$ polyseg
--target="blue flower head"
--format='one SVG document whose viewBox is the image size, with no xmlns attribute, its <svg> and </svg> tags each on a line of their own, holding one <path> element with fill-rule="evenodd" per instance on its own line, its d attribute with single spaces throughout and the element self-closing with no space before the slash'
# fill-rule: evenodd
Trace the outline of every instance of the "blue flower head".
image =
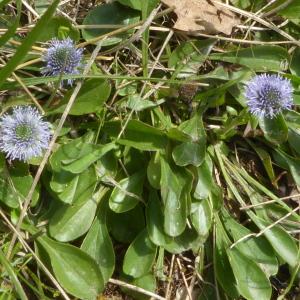
<svg viewBox="0 0 300 300">
<path fill-rule="evenodd" d="M 258 117 L 262 117 L 273 118 L 284 110 L 292 109 L 293 101 L 293 88 L 289 80 L 282 77 L 278 75 L 273 75 L 264 74 L 260 75 L 257 75 L 250 81 L 248 83 L 245 90 L 245 94 L 244 94 L 247 99 L 247 103 L 250 112 L 254 115 Z"/>
<path fill-rule="evenodd" d="M 43 68 L 42 73 L 45 75 L 55 76 L 60 75 L 72 75 L 79 74 L 79 70 L 82 65 L 82 55 L 83 49 L 76 49 L 74 42 L 69 37 L 63 40 L 53 39 L 50 42 L 50 47 L 46 51 L 42 59 L 48 64 Z M 70 85 L 74 82 L 71 78 L 66 81 Z"/>
<path fill-rule="evenodd" d="M 42 120 L 42 117 L 37 110 L 37 109 L 30 106 L 18 106 L 13 109 L 12 114 L 4 114 L 0 119 L 0 150 L 6 153 L 7 158 L 14 160 L 15 159 L 26 161 L 32 158 L 41 156 L 44 149 L 48 147 L 51 135 L 50 130 L 50 124 Z"/>
</svg>

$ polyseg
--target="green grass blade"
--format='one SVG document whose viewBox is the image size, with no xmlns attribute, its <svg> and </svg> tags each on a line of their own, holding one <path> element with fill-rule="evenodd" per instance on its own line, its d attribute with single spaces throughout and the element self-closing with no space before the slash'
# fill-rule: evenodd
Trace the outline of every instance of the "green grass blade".
<svg viewBox="0 0 300 300">
<path fill-rule="evenodd" d="M 9 0 L 3 0 L 1 1 L 0 2 L 0 9 L 2 9 L 2 7 L 3 7 L 9 3 L 11 1 Z"/>
<path fill-rule="evenodd" d="M 1 264 L 9 275 L 10 278 L 14 285 L 14 287 L 17 293 L 21 300 L 28 300 L 28 299 L 21 285 L 15 272 L 13 268 L 9 262 L 6 258 L 4 254 L 0 248 L 0 266 Z"/>
<path fill-rule="evenodd" d="M 189 77 L 187 80 L 165 79 L 157 77 L 143 77 L 139 76 L 139 77 L 111 75 L 95 74 L 97 75 L 89 75 L 75 74 L 73 75 L 54 76 L 40 77 L 33 77 L 29 78 L 21 77 L 20 78 L 25 86 L 43 84 L 51 82 L 56 82 L 61 80 L 70 79 L 81 79 L 96 78 L 100 79 L 119 80 L 141 81 L 160 82 L 164 82 L 170 84 L 174 84 L 180 85 L 189 84 L 192 80 L 199 81 L 204 78 L 201 76 Z M 2 90 L 13 90 L 21 86 L 18 82 L 6 82 L 2 84 Z"/>
<path fill-rule="evenodd" d="M 14 70 L 23 59 L 32 46 L 37 40 L 42 32 L 47 29 L 47 25 L 55 11 L 58 4 L 60 0 L 55 0 L 40 19 L 32 30 L 27 37 L 19 47 L 14 55 L 9 61 L 2 69 L 0 72 L 0 88 L 7 78 Z"/>
<path fill-rule="evenodd" d="M 2 36 L 0 38 L 0 47 L 1 47 L 12 37 L 16 30 L 19 24 L 21 13 L 21 9 L 22 5 L 21 0 L 17 0 L 16 2 L 17 8 L 17 15 L 15 20 L 12 25 L 8 28 L 7 32 Z"/>
</svg>

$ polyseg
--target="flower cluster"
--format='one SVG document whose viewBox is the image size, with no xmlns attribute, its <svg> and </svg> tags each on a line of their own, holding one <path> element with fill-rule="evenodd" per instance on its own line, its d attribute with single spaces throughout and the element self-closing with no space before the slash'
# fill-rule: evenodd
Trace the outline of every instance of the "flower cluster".
<svg viewBox="0 0 300 300">
<path fill-rule="evenodd" d="M 53 39 L 50 42 L 50 47 L 46 51 L 42 58 L 46 63 L 46 67 L 43 68 L 42 73 L 45 75 L 55 76 L 60 75 L 72 75 L 79 74 L 79 70 L 82 66 L 82 55 L 83 49 L 76 49 L 74 42 L 69 38 L 63 40 Z M 70 85 L 74 82 L 71 78 L 66 81 Z"/>
<path fill-rule="evenodd" d="M 43 150 L 47 148 L 49 144 L 51 134 L 50 131 L 50 124 L 42 120 L 42 117 L 37 110 L 37 109 L 30 106 L 18 106 L 13 109 L 12 114 L 4 114 L 0 120 L 0 150 L 6 153 L 6 156 L 10 159 L 18 159 L 24 161 L 26 161 L 34 157 L 38 157 L 42 155 Z"/>
<path fill-rule="evenodd" d="M 273 118 L 284 110 L 292 109 L 293 101 L 293 89 L 291 84 L 289 80 L 282 77 L 278 75 L 274 75 L 262 74 L 254 77 L 247 85 L 245 91 L 245 96 L 247 99 L 247 104 L 251 113 L 256 116 L 261 117 Z"/>
<path fill-rule="evenodd" d="M 13 108 L 12 114 L 4 114 L 0 119 L 0 150 L 6 153 L 7 158 L 14 160 L 15 159 L 26 161 L 32 158 L 41 156 L 44 149 L 48 148 L 51 135 L 50 130 L 50 124 L 42 120 L 42 117 L 37 110 L 37 109 L 30 106 L 18 106 Z M 70 75 L 79 74 L 79 71 L 82 66 L 82 49 L 76 49 L 75 43 L 69 38 L 63 40 L 53 39 L 50 41 L 50 45 L 43 56 L 43 60 L 46 62 L 46 66 L 42 70 L 42 74 L 55 76 L 60 75 Z M 71 85 L 73 80 L 68 78 L 67 83 Z"/>
</svg>

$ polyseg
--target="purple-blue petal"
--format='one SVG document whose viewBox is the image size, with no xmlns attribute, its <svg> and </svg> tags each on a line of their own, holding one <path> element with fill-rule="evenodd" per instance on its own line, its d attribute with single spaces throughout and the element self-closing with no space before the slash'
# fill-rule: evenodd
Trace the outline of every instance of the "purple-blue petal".
<svg viewBox="0 0 300 300">
<path fill-rule="evenodd" d="M 247 83 L 244 95 L 245 95 L 249 109 L 250 113 L 254 115 L 259 117 L 263 117 L 272 118 L 279 114 L 285 110 L 291 109 L 293 104 L 293 88 L 289 80 L 279 75 L 275 75 L 261 74 L 254 77 Z"/>
<path fill-rule="evenodd" d="M 37 109 L 30 106 L 18 106 L 13 109 L 12 114 L 4 114 L 0 120 L 0 150 L 6 154 L 7 158 L 14 160 L 15 159 L 26 161 L 32 158 L 42 156 L 43 150 L 48 148 L 51 135 L 49 123 L 42 120 L 42 117 L 37 110 Z M 17 130 L 20 126 L 29 130 L 25 138 L 17 134 Z"/>
<path fill-rule="evenodd" d="M 76 49 L 75 44 L 69 37 L 63 40 L 53 39 L 50 42 L 50 46 L 47 50 L 43 56 L 43 60 L 46 62 L 46 66 L 42 70 L 42 74 L 47 75 L 53 76 L 64 75 L 75 75 L 80 73 L 80 69 L 82 66 L 82 57 L 83 49 Z M 71 79 L 67 80 L 67 84 L 72 84 L 73 80 Z"/>
</svg>

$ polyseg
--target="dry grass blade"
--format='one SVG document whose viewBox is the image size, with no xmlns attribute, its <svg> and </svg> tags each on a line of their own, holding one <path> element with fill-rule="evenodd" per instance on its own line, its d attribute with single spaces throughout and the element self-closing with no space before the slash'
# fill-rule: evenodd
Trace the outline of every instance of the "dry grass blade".
<svg viewBox="0 0 300 300">
<path fill-rule="evenodd" d="M 132 290 L 143 294 L 151 297 L 155 299 L 162 300 L 166 300 L 166 299 L 156 294 L 139 287 L 127 283 L 119 280 L 113 279 L 109 279 L 109 282 Z"/>
<path fill-rule="evenodd" d="M 300 46 L 300 42 L 284 31 L 280 29 L 276 26 L 259 17 L 252 13 L 248 12 L 245 11 L 230 5 L 219 2 L 220 1 L 211 0 L 212 2 L 225 8 L 227 8 L 234 12 L 235 12 L 243 16 L 245 16 L 256 21 L 261 24 L 273 30 L 289 40 L 294 44 L 298 46 Z"/>
</svg>

